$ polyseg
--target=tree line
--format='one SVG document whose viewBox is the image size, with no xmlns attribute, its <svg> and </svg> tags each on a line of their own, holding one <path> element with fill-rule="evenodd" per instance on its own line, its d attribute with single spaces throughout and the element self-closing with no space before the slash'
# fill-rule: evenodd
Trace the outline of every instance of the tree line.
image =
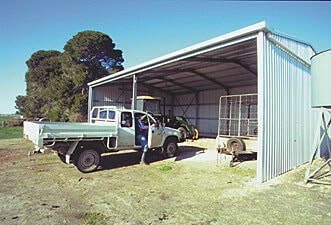
<svg viewBox="0 0 331 225">
<path fill-rule="evenodd" d="M 53 50 L 40 50 L 32 54 L 30 58 L 26 62 L 28 69 L 25 75 L 26 87 L 26 96 L 20 95 L 16 97 L 16 108 L 19 113 L 29 118 L 39 118 L 46 117 L 53 121 L 86 121 L 87 115 L 88 93 L 88 83 L 94 80 L 124 69 L 122 65 L 124 61 L 121 50 L 115 49 L 115 45 L 109 36 L 100 32 L 87 30 L 76 34 L 72 39 L 68 40 L 64 47 L 64 52 Z"/>
</svg>

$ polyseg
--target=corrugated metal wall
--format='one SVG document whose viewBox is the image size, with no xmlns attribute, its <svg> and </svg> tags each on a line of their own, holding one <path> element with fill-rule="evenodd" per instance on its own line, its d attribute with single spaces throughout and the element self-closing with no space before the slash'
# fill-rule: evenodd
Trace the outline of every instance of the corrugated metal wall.
<svg viewBox="0 0 331 225">
<path fill-rule="evenodd" d="M 129 108 L 131 107 L 131 103 L 130 99 L 132 96 L 132 91 L 124 91 L 122 86 L 112 85 L 108 85 L 106 86 L 101 86 L 93 88 L 92 103 L 92 107 L 95 106 L 115 106 L 119 108 Z"/>
<path fill-rule="evenodd" d="M 263 51 L 259 51 L 258 54 L 263 53 L 263 74 L 259 72 L 258 76 L 264 76 L 259 81 L 263 87 L 263 93 L 259 93 L 259 97 L 263 97 L 263 103 L 258 106 L 264 108 L 258 112 L 263 112 L 263 116 L 259 122 L 263 121 L 263 132 L 258 138 L 262 137 L 261 143 L 258 156 L 258 172 L 257 177 L 258 181 L 263 182 L 288 171 L 308 161 L 316 124 L 316 113 L 310 108 L 311 104 L 311 82 L 310 69 L 305 66 L 277 47 L 263 35 L 263 46 Z M 282 37 L 275 36 L 283 45 L 288 47 L 302 58 L 310 62 L 310 57 L 314 54 L 310 46 Z"/>
<path fill-rule="evenodd" d="M 198 115 L 196 106 L 197 96 L 194 94 L 179 95 L 174 97 L 173 115 L 186 117 L 188 119 L 189 123 L 195 125 L 199 130 L 200 136 L 216 138 L 217 134 L 218 120 L 219 96 L 227 95 L 224 90 L 221 89 L 217 90 L 200 92 L 198 95 Z M 93 88 L 92 101 L 92 106 L 113 106 L 130 109 L 131 107 L 131 97 L 132 99 L 131 83 L 125 86 L 121 85 L 110 85 L 104 86 L 100 86 Z M 166 106 L 164 110 L 167 115 L 171 109 L 171 96 L 149 90 L 138 84 L 138 95 L 147 95 L 164 97 Z M 230 94 L 240 94 L 257 93 L 256 86 L 243 87 L 230 89 Z M 163 112 L 163 107 L 160 108 Z M 161 105 L 163 105 L 162 101 Z"/>
<path fill-rule="evenodd" d="M 131 109 L 132 89 L 132 84 L 128 83 L 127 85 L 112 85 L 110 84 L 102 86 L 98 86 L 93 88 L 92 101 L 91 107 L 96 106 L 115 106 L 119 108 L 124 108 Z M 140 96 L 146 95 L 163 97 L 161 104 L 163 111 L 163 100 L 164 100 L 166 105 L 170 104 L 171 100 L 171 97 L 161 93 L 154 91 L 150 90 L 142 85 L 138 84 L 137 91 L 137 95 Z M 166 113 L 167 113 L 170 108 L 171 107 L 166 107 Z"/>
</svg>

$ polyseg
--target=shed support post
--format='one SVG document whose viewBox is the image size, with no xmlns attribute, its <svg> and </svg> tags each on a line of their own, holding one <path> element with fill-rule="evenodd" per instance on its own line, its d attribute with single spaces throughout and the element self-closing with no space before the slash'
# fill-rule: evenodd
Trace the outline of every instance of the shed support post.
<svg viewBox="0 0 331 225">
<path fill-rule="evenodd" d="M 92 99 L 92 94 L 93 90 L 91 86 L 89 87 L 88 98 L 88 122 L 91 122 L 91 110 L 93 106 Z"/>
<path fill-rule="evenodd" d="M 133 82 L 132 101 L 131 109 L 134 110 L 136 109 L 136 105 L 137 91 L 137 77 L 135 73 L 133 76 Z"/>
<path fill-rule="evenodd" d="M 195 95 L 195 100 L 196 116 L 196 128 L 199 129 L 199 92 L 196 92 Z"/>
<path fill-rule="evenodd" d="M 171 96 L 170 109 L 170 116 L 174 116 L 174 106 L 175 96 L 173 95 Z"/>
<path fill-rule="evenodd" d="M 265 166 L 266 164 L 265 160 L 265 155 L 269 149 L 263 149 L 263 145 L 264 137 L 263 139 L 264 129 L 264 92 L 264 75 L 265 77 L 264 71 L 265 49 L 265 34 L 263 31 L 259 31 L 257 39 L 257 67 L 258 99 L 258 107 L 257 111 L 258 127 L 258 143 L 257 166 L 257 173 L 256 177 L 259 184 L 266 180 L 266 174 L 265 170 L 266 170 Z"/>
</svg>

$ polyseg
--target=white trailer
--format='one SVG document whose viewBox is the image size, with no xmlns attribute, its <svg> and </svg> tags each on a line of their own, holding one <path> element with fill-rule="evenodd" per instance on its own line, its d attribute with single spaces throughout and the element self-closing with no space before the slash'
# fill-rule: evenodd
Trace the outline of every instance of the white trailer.
<svg viewBox="0 0 331 225">
<path fill-rule="evenodd" d="M 218 152 L 223 153 L 232 154 L 232 159 L 229 165 L 233 165 L 233 161 L 241 154 L 250 154 L 258 152 L 258 142 L 257 137 L 258 133 L 257 102 L 257 94 L 245 94 L 243 95 L 228 95 L 220 97 L 219 106 L 218 134 L 216 139 L 216 143 Z"/>
</svg>

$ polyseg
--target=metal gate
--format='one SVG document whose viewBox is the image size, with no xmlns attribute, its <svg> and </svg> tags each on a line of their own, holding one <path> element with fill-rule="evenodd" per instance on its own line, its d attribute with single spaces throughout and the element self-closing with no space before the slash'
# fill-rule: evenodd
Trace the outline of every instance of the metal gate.
<svg viewBox="0 0 331 225">
<path fill-rule="evenodd" d="M 219 103 L 219 117 L 218 132 L 218 136 L 222 136 L 251 137 L 257 137 L 258 132 L 257 107 L 257 94 L 246 94 L 244 95 L 235 95 L 221 96 Z"/>
</svg>

